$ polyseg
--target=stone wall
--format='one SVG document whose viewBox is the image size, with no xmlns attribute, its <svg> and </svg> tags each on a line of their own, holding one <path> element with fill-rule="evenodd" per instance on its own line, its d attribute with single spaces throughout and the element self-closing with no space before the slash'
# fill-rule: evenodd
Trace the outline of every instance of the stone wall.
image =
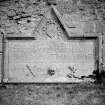
<svg viewBox="0 0 105 105">
<path fill-rule="evenodd" d="M 62 19 L 64 22 L 68 30 L 70 35 L 82 36 L 85 35 L 102 35 L 103 39 L 102 44 L 103 42 L 103 48 L 101 49 L 103 52 L 103 66 L 105 66 L 105 44 L 105 35 L 104 37 L 105 29 L 105 6 L 104 1 L 100 0 L 93 0 L 95 1 L 89 0 L 57 0 L 57 4 L 56 7 L 59 12 L 60 12 Z M 6 35 L 8 36 L 9 35 L 15 36 L 16 35 L 22 36 L 26 35 L 30 36 L 34 34 L 35 33 L 35 29 L 42 18 L 43 16 L 50 7 L 51 6 L 47 4 L 47 0 L 7 0 L 5 1 L 0 1 L 0 32 L 2 32 Z M 63 33 L 61 29 L 62 28 L 59 28 L 60 32 L 61 33 Z M 36 35 L 35 37 L 37 37 Z"/>
<path fill-rule="evenodd" d="M 7 0 L 3 2 L 0 2 L 0 29 L 2 33 L 2 31 L 6 34 L 12 34 L 14 35 L 19 34 L 23 35 L 24 33 L 25 35 L 27 34 L 31 35 L 32 34 L 35 27 L 40 20 L 43 15 L 50 6 L 46 4 L 45 0 L 17 0 Z M 84 33 L 104 33 L 104 24 L 105 26 L 104 17 L 105 19 L 104 15 L 105 7 L 103 2 L 100 2 L 95 0 L 94 2 L 91 0 L 57 0 L 57 4 L 56 7 L 60 13 L 64 21 L 68 28 L 72 27 L 76 27 L 75 28 L 72 33 L 75 33 L 82 32 L 79 34 Z M 73 26 L 68 26 L 71 25 Z M 71 29 L 70 31 L 72 31 Z"/>
<path fill-rule="evenodd" d="M 6 85 L 6 88 L 1 88 L 1 84 L 0 87 L 0 105 L 105 105 L 105 86 L 103 85 L 87 84 L 81 83 L 83 84 L 16 84 L 12 84 Z M 104 18 L 105 8 L 104 4 L 104 0 L 68 0 L 58 0 L 57 3 L 56 7 L 59 11 L 66 25 L 70 31 L 70 34 L 74 35 L 78 35 L 88 34 L 92 35 L 93 34 L 102 34 L 103 36 L 103 62 L 105 66 L 105 50 L 105 46 L 104 48 L 105 42 L 105 38 L 104 33 L 105 29 L 104 24 L 105 26 Z M 35 28 L 45 12 L 49 7 L 46 3 L 46 0 L 26 0 L 8 0 L 3 1 L 0 0 L 0 31 L 2 36 L 2 32 L 6 35 L 10 35 L 14 36 L 17 35 L 22 36 L 27 35 L 29 36 L 33 34 L 35 30 Z M 0 56 L 2 53 L 2 46 L 1 41 L 2 43 L 1 37 L 0 40 Z M 59 29 L 59 34 L 62 34 L 61 29 Z M 70 29 L 73 28 L 73 31 Z M 1 60 L 1 55 L 0 58 Z"/>
<path fill-rule="evenodd" d="M 1 26 L 0 30 L 3 31 L 7 34 L 32 34 L 33 30 L 37 24 L 40 19 L 46 11 L 50 6 L 51 5 L 47 5 L 45 1 L 41 0 L 18 0 L 20 1 L 14 0 L 7 0 L 3 2 L 0 2 L 0 28 Z M 70 20 L 68 24 L 72 22 L 71 21 L 78 27 L 76 28 L 80 28 L 80 25 L 82 26 L 81 28 L 83 28 L 83 33 L 91 33 L 95 32 L 96 33 L 100 33 L 104 32 L 104 15 L 105 7 L 103 2 L 88 0 L 67 0 L 66 1 L 62 0 L 58 0 L 57 3 L 56 7 L 61 14 L 62 18 L 65 20 L 65 24 L 70 18 Z M 71 26 L 66 25 L 69 27 Z M 75 27 L 74 25 L 73 27 Z"/>
</svg>

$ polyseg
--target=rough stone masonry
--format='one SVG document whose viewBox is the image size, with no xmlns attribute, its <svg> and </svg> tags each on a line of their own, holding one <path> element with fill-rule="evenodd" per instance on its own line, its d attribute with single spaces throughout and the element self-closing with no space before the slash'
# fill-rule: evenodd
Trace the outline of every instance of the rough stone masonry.
<svg viewBox="0 0 105 105">
<path fill-rule="evenodd" d="M 78 84 L 61 84 L 57 83 L 53 84 L 22 84 L 6 84 L 6 86 L 0 86 L 0 105 L 104 105 L 105 103 L 105 86 L 104 84 L 84 83 L 85 82 Z M 105 38 L 104 33 L 105 29 L 105 4 L 104 0 L 57 0 L 56 4 L 57 3 L 56 7 L 59 12 L 61 16 L 61 19 L 65 21 L 64 22 L 65 26 L 67 27 L 69 31 L 66 31 L 72 35 L 96 35 L 102 36 L 102 59 L 102 68 L 104 71 L 105 62 L 105 58 L 104 60 L 105 54 L 105 47 L 104 49 Z M 50 6 L 47 2 L 47 0 L 0 0 L 0 28 L 1 36 L 3 34 L 7 36 L 18 36 L 20 37 L 26 35 L 30 36 L 33 35 L 38 35 L 34 37 L 37 39 L 49 38 L 49 36 L 47 36 L 46 38 L 46 33 L 40 33 L 40 35 L 45 35 L 45 37 L 39 37 L 38 34 L 41 31 L 35 30 L 43 16 L 50 7 Z M 59 37 L 64 39 L 63 34 L 64 30 L 63 32 L 60 26 L 54 21 L 50 21 L 50 19 L 48 23 L 54 23 L 56 27 L 53 27 L 55 31 L 55 33 L 57 37 L 55 37 L 49 32 L 51 36 L 50 37 L 56 38 L 60 38 Z M 0 38 L 0 58 L 1 60 L 2 52 L 2 38 Z M 54 72 L 54 71 L 49 69 L 48 74 L 53 76 Z M 25 66 L 30 70 L 29 65 Z M 31 71 L 31 75 L 33 75 Z M 34 33 L 36 32 L 37 34 Z"/>
<path fill-rule="evenodd" d="M 95 1 L 87 0 L 56 0 L 54 4 L 54 1 L 52 0 L 53 1 L 41 0 L 6 0 L 0 2 L 0 24 L 1 38 L 2 36 L 2 32 L 5 36 L 9 37 L 9 36 L 13 37 L 17 36 L 18 37 L 22 37 L 26 36 L 27 37 L 34 36 L 36 40 L 44 40 L 49 39 L 60 40 L 64 40 L 68 37 L 72 36 L 73 37 L 85 37 L 89 36 L 90 38 L 94 36 L 98 36 L 100 41 L 99 45 L 97 45 L 99 48 L 99 52 L 98 55 L 100 56 L 94 59 L 99 59 L 96 61 L 92 61 L 96 63 L 99 62 L 99 69 L 104 70 L 104 62 L 105 64 L 104 55 L 104 27 L 105 24 L 104 19 L 104 14 L 105 8 L 104 1 L 94 0 Z M 57 11 L 53 16 L 51 11 L 48 11 L 52 8 L 51 3 L 53 4 L 56 9 L 56 10 L 53 7 L 54 11 L 52 12 Z M 11 50 L 7 50 L 11 52 L 9 56 L 11 57 L 14 53 L 12 53 L 13 49 L 10 46 Z M 92 52 L 93 48 L 92 45 L 91 45 L 86 44 L 87 48 L 90 48 L 88 47 L 89 45 Z M 1 40 L 1 45 L 0 43 L 1 49 L 0 48 L 1 53 L 1 57 L 2 55 L 2 37 Z M 90 63 L 89 65 L 90 60 L 88 63 L 87 62 L 92 70 L 93 68 Z M 87 53 L 82 50 L 81 49 L 82 54 Z M 8 81 L 7 77 L 6 77 L 4 81 Z M 89 68 L 84 66 L 84 68 L 87 68 L 89 72 Z M 95 56 L 90 56 L 91 59 Z M 9 68 L 10 70 L 15 69 L 13 68 Z M 14 65 L 12 62 L 10 65 Z M 11 74 L 12 74 L 14 70 L 10 73 Z M 9 63 L 12 60 L 10 59 Z M 12 79 L 10 76 L 10 80 Z M 15 80 L 13 81 L 17 81 L 19 80 Z M 90 54 L 88 50 L 87 52 L 89 53 Z M 8 73 L 5 75 L 7 76 Z M 83 46 L 82 43 L 81 46 Z M 98 50 L 95 51 L 98 52 Z M 20 74 L 22 74 L 21 71 Z M 85 73 L 88 74 L 88 72 Z M 62 75 L 62 74 L 63 73 L 59 74 Z M 11 44 L 13 45 L 10 41 Z M 80 78 L 82 77 L 77 77 Z"/>
</svg>

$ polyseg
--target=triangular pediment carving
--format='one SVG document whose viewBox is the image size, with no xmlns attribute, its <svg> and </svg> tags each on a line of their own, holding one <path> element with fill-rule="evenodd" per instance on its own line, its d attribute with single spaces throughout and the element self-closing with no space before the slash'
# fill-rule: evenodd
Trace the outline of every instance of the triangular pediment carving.
<svg viewBox="0 0 105 105">
<path fill-rule="evenodd" d="M 52 7 L 48 9 L 45 13 L 41 20 L 40 20 L 38 24 L 35 28 L 33 32 L 33 35 L 35 35 L 35 38 L 38 39 L 67 39 L 67 31 L 66 33 L 65 28 L 64 23 L 63 25 L 61 21 L 63 21 L 59 19 L 59 16 L 57 16 L 56 12 L 53 7 Z"/>
</svg>

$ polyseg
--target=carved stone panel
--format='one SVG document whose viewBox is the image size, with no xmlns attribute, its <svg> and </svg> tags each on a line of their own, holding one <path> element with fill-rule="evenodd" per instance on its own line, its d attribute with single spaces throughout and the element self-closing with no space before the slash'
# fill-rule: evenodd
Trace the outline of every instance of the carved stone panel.
<svg viewBox="0 0 105 105">
<path fill-rule="evenodd" d="M 76 39 L 78 40 L 70 40 L 66 41 L 60 40 L 9 40 L 6 44 L 6 50 L 5 55 L 6 53 L 5 60 L 5 79 L 4 77 L 5 82 L 42 82 L 40 83 L 49 82 L 76 82 L 83 81 L 82 76 L 87 76 L 91 74 L 95 68 L 95 40 L 82 40 Z"/>
</svg>

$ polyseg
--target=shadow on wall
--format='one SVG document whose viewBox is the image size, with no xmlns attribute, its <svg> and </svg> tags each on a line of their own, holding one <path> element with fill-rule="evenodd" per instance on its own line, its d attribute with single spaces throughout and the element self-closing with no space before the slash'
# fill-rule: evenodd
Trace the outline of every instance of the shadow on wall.
<svg viewBox="0 0 105 105">
<path fill-rule="evenodd" d="M 75 74 L 77 70 L 78 69 L 76 69 L 73 67 L 69 66 L 68 68 L 70 71 L 71 72 L 67 74 L 67 77 L 70 78 L 75 78 L 83 80 L 87 78 L 89 78 L 93 80 L 94 80 L 95 83 L 105 83 L 105 70 L 103 68 L 100 73 L 99 67 L 96 71 L 95 69 L 92 74 L 87 76 L 83 75 L 85 76 L 77 77 Z"/>
<path fill-rule="evenodd" d="M 100 73 L 99 70 L 94 70 L 93 73 L 93 77 L 94 75 L 95 82 L 100 83 L 104 83 L 105 81 L 105 71 L 103 69 Z"/>
</svg>

